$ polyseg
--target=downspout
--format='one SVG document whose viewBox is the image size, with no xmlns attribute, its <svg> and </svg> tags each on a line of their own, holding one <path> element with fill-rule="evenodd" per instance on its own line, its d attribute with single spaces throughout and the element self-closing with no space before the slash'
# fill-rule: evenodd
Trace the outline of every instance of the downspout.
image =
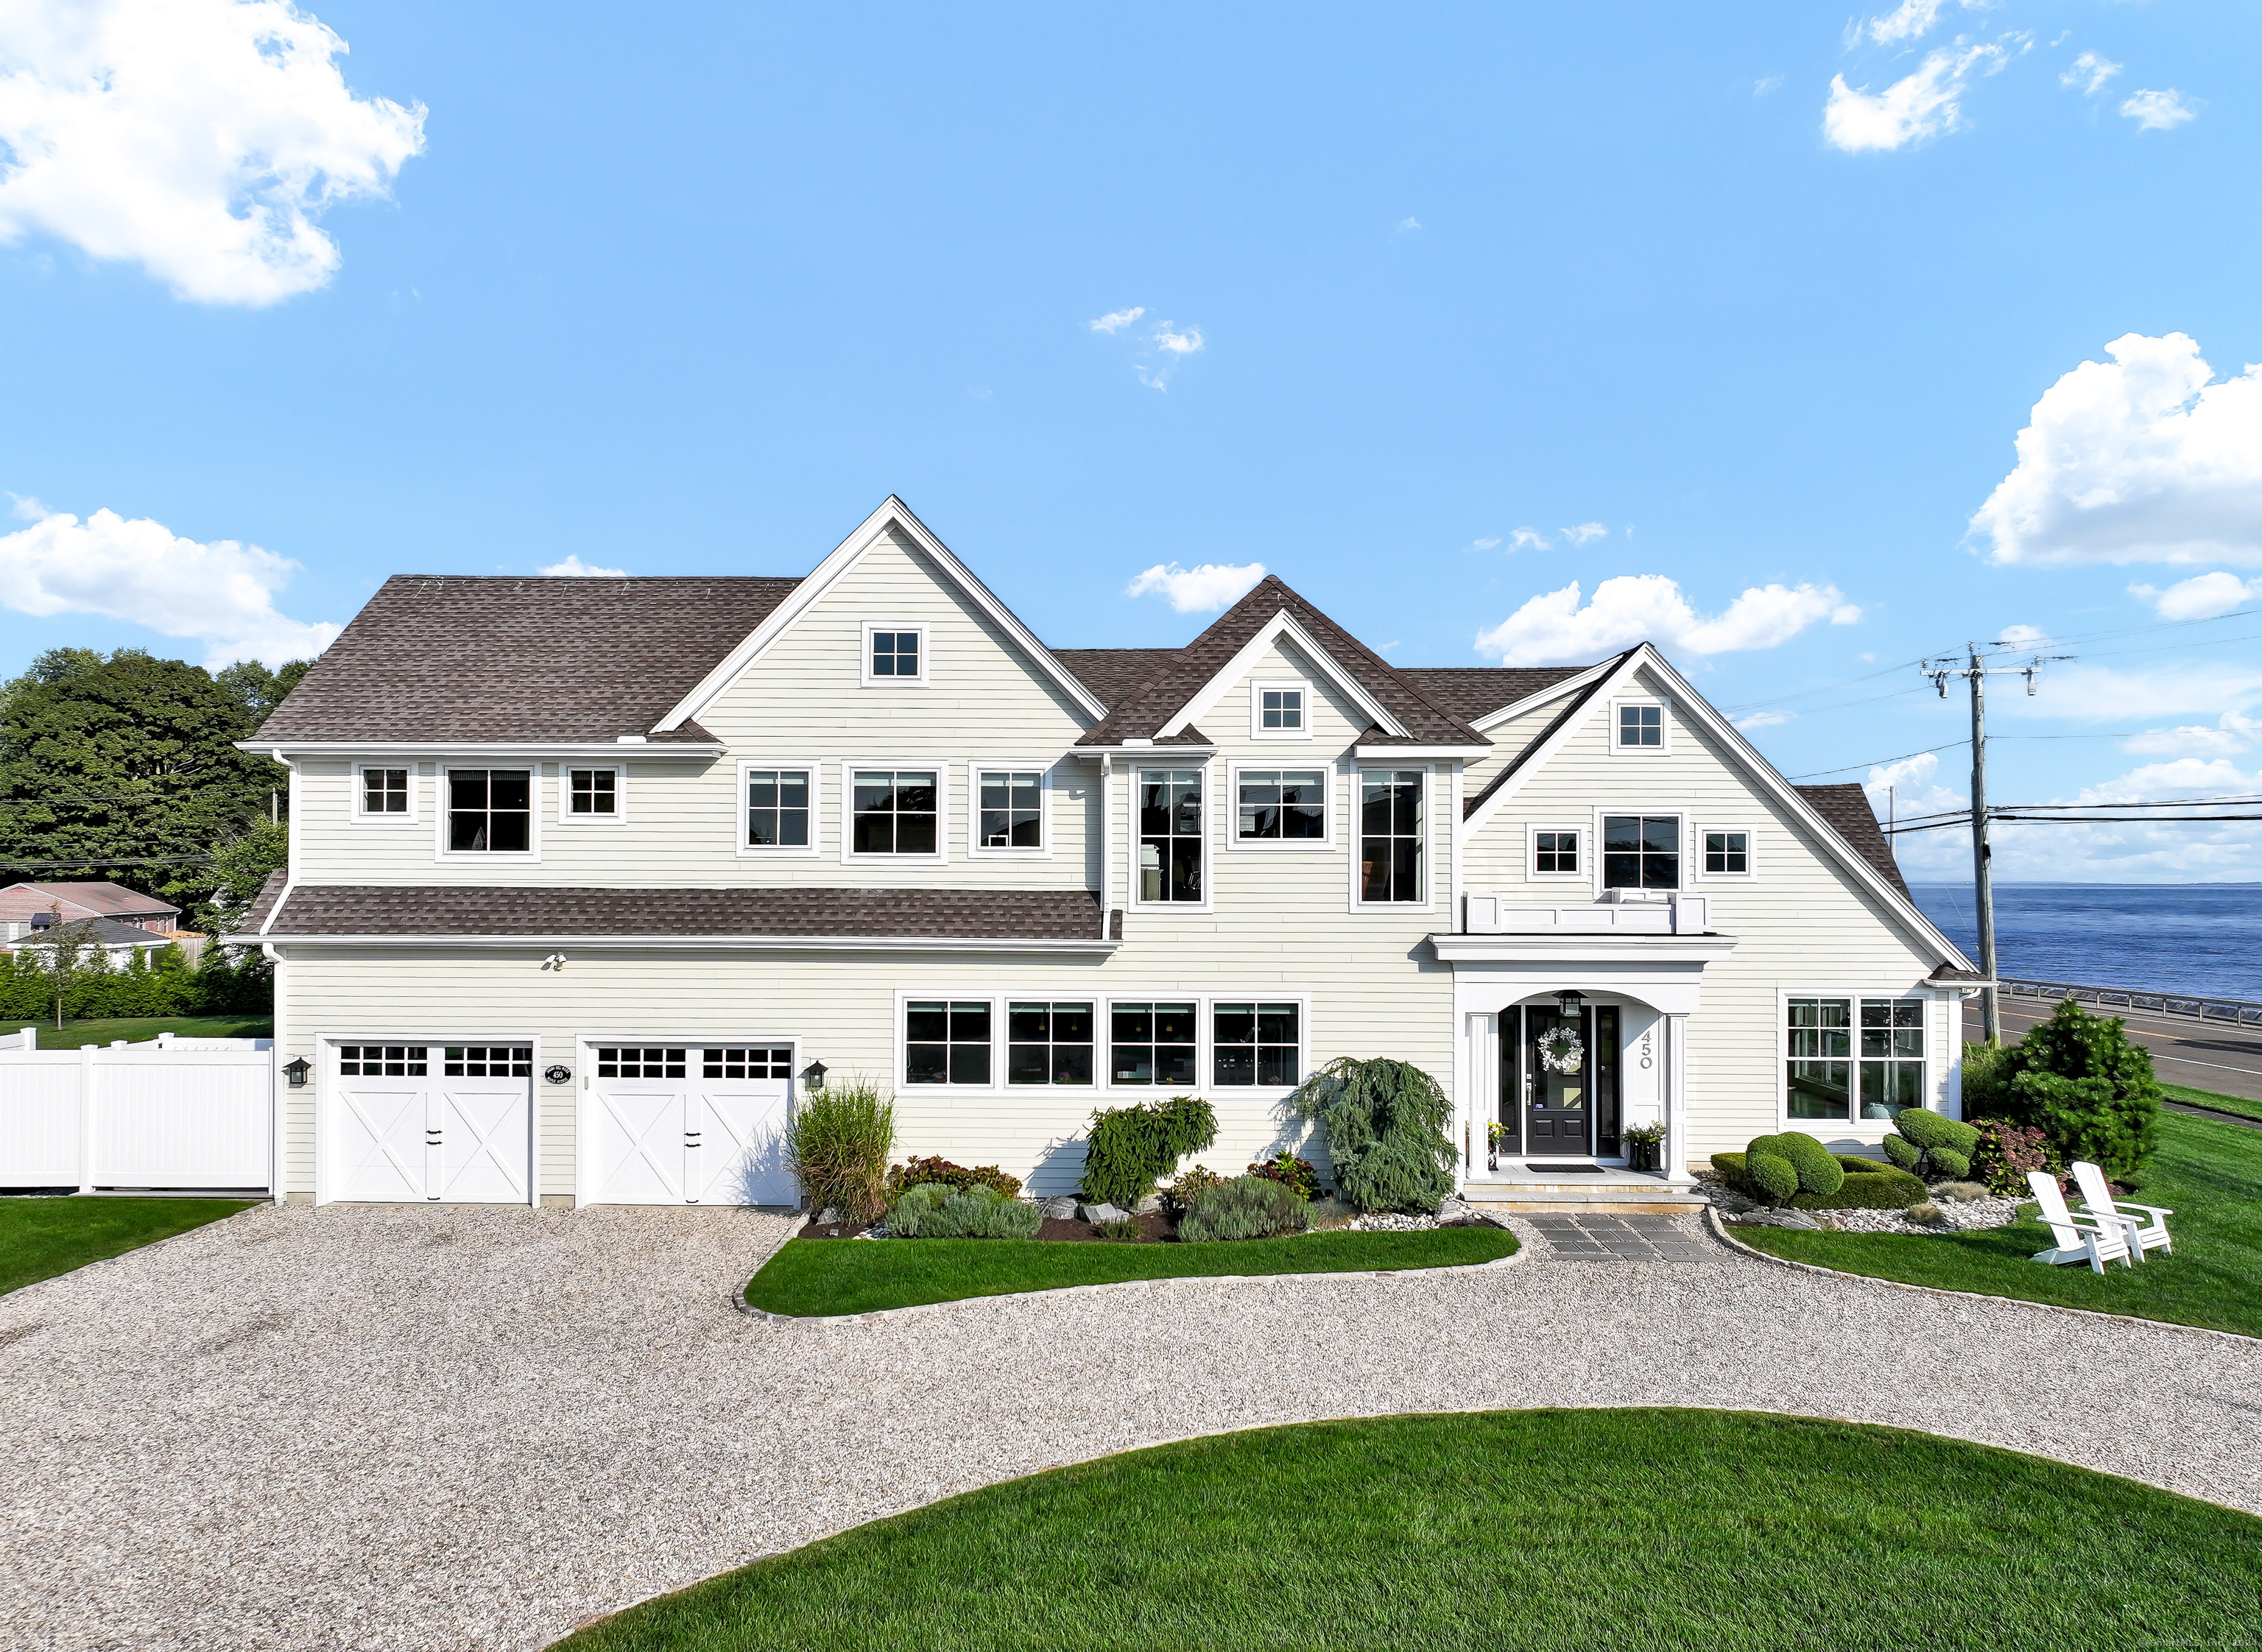
<svg viewBox="0 0 2262 1652">
<path fill-rule="evenodd" d="M 1104 940 L 1109 938 L 1113 875 L 1112 843 L 1112 753 L 1103 751 L 1099 755 L 1099 937 Z"/>
</svg>

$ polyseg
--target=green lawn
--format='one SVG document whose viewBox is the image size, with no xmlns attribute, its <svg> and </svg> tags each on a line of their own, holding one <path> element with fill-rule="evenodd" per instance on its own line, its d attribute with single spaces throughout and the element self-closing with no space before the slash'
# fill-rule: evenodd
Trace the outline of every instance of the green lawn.
<svg viewBox="0 0 2262 1652">
<path fill-rule="evenodd" d="M 170 1032 L 181 1037 L 212 1038 L 272 1038 L 272 1016 L 231 1016 L 155 1017 L 68 1021 L 59 1030 L 49 1022 L 39 1028 L 39 1044 L 42 1050 L 75 1050 L 86 1044 L 105 1045 L 121 1039 L 133 1044 L 151 1040 L 160 1032 Z M 0 1030 L 10 1033 L 17 1030 L 11 1026 Z"/>
<path fill-rule="evenodd" d="M 1325 1423 L 1242 1433 L 1127 1454 L 990 1488 L 868 1525 L 628 1610 L 558 1643 L 569 1652 L 897 1652 L 968 1649 L 1330 1648 L 1624 1649 L 1965 1648 L 2029 1651 L 2251 1643 L 2262 1636 L 2262 1523 L 2251 1516 L 2049 1461 L 1900 1430 L 1742 1412 L 1631 1410 L 1495 1412 Z"/>
<path fill-rule="evenodd" d="M 798 1316 L 839 1315 L 964 1298 L 1041 1290 L 1076 1285 L 1168 1277 L 1414 1269 L 1489 1261 L 1516 1252 L 1518 1241 L 1504 1228 L 1474 1226 L 1398 1233 L 1336 1232 L 1281 1239 L 1195 1244 L 1154 1244 L 996 1239 L 790 1240 L 754 1276 L 746 1291 L 750 1304 L 767 1311 Z"/>
<path fill-rule="evenodd" d="M 2202 1107 L 2262 1122 L 2262 1102 L 2184 1086 L 2164 1084 L 2160 1088 L 2170 1099 L 2191 1105 Z"/>
<path fill-rule="evenodd" d="M 1760 1227 L 1736 1228 L 1739 1239 L 1776 1255 L 1854 1273 L 1950 1289 L 2080 1307 L 2262 1336 L 2262 1131 L 2165 1112 L 2160 1120 L 2160 1146 L 2136 1198 L 2172 1210 L 2173 1255 L 2154 1253 L 2136 1268 L 2111 1263 L 2101 1279 L 2085 1267 L 2049 1267 L 2029 1260 L 2053 1243 L 2046 1228 L 2030 1220 L 2006 1228 L 1942 1237 L 1816 1232 Z"/>
<path fill-rule="evenodd" d="M 0 1198 L 0 1294 L 182 1232 L 247 1209 L 247 1201 L 206 1198 L 168 1198 L 85 1196 Z"/>
</svg>

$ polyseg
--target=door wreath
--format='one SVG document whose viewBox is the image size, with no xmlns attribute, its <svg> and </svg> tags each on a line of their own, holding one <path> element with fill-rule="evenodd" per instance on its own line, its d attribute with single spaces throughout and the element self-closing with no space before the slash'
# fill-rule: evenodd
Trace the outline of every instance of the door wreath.
<svg viewBox="0 0 2262 1652">
<path fill-rule="evenodd" d="M 1544 1065 L 1550 1071 L 1566 1074 L 1576 1074 L 1583 1064 L 1584 1049 L 1576 1031 L 1572 1027 L 1558 1025 L 1540 1034 L 1537 1041 L 1537 1047 Z"/>
</svg>

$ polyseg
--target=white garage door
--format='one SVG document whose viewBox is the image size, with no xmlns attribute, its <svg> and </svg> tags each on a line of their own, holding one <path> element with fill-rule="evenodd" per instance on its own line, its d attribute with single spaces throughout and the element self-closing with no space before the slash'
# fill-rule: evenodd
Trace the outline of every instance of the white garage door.
<svg viewBox="0 0 2262 1652">
<path fill-rule="evenodd" d="M 533 1049 L 526 1045 L 429 1045 L 390 1044 L 341 1044 L 330 1113 L 331 1199 L 353 1202 L 529 1203 Z"/>
<path fill-rule="evenodd" d="M 579 1158 L 581 1203 L 640 1204 L 793 1204 L 798 1191 L 784 1160 L 782 1135 L 789 1116 L 792 1052 L 789 1046 L 655 1043 L 585 1045 Z"/>
</svg>

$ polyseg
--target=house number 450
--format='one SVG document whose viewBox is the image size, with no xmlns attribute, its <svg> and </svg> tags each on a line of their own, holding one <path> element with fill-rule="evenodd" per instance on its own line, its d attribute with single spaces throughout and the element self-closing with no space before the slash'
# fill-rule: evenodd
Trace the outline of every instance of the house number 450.
<svg viewBox="0 0 2262 1652">
<path fill-rule="evenodd" d="M 1640 1037 L 1639 1066 L 1646 1071 L 1653 1067 L 1653 1032 L 1646 1031 Z"/>
</svg>

